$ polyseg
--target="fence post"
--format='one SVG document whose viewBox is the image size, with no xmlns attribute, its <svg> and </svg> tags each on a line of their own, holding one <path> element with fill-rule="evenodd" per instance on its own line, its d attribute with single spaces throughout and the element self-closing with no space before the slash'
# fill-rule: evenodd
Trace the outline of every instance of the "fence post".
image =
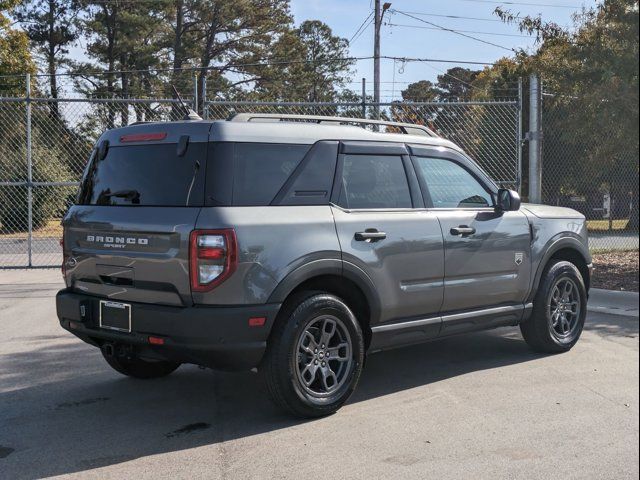
<svg viewBox="0 0 640 480">
<path fill-rule="evenodd" d="M 362 79 L 362 93 L 361 97 L 362 109 L 362 118 L 366 118 L 366 79 L 364 76 Z"/>
<path fill-rule="evenodd" d="M 27 241 L 28 255 L 28 266 L 32 267 L 32 241 L 33 219 L 33 190 L 32 153 L 31 102 L 31 78 L 28 72 L 25 77 L 26 83 L 26 151 L 27 169 L 28 221 L 28 237 Z"/>
<path fill-rule="evenodd" d="M 522 77 L 518 77 L 518 120 L 516 140 L 517 144 L 517 170 L 516 179 L 517 185 L 516 185 L 518 193 L 522 196 L 523 158 L 523 107 L 523 86 Z"/>
<path fill-rule="evenodd" d="M 203 119 L 208 120 L 208 116 L 207 93 L 207 78 L 206 73 L 205 75 L 201 77 L 202 87 L 202 93 L 201 97 L 202 103 L 202 115 Z"/>
<path fill-rule="evenodd" d="M 198 88 L 199 90 L 198 81 L 198 76 L 196 72 L 194 75 L 193 97 L 193 108 L 194 112 L 198 113 Z"/>
<path fill-rule="evenodd" d="M 530 75 L 530 97 L 529 130 L 528 136 L 529 144 L 529 202 L 534 203 L 541 203 L 542 199 L 541 190 L 541 175 L 542 171 L 541 164 L 541 138 L 542 134 L 540 126 L 541 114 L 541 99 L 540 82 L 539 77 L 535 74 Z"/>
</svg>

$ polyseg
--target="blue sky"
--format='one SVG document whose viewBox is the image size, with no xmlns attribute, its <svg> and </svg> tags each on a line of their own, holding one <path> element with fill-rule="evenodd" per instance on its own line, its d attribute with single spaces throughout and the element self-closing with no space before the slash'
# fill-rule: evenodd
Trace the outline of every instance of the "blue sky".
<svg viewBox="0 0 640 480">
<path fill-rule="evenodd" d="M 492 12 L 499 5 L 521 15 L 542 15 L 545 20 L 553 21 L 563 26 L 572 26 L 571 16 L 583 6 L 590 7 L 597 3 L 593 0 L 508 0 L 519 5 L 514 5 L 487 0 L 392 0 L 392 8 L 450 29 L 501 34 L 493 35 L 474 33 L 467 34 L 509 48 L 535 48 L 533 39 L 518 32 L 517 26 L 502 24 Z M 398 13 L 392 14 L 386 11 L 381 32 L 381 56 L 431 58 L 486 62 L 492 62 L 511 53 L 498 47 L 485 44 L 448 32 L 398 25 L 408 25 L 435 28 L 417 20 Z M 350 39 L 372 10 L 372 0 L 291 0 L 291 9 L 297 24 L 307 19 L 318 19 L 328 24 L 337 35 Z M 397 98 L 401 89 L 411 82 L 423 79 L 434 80 L 440 72 L 456 65 L 443 63 L 406 63 L 403 69 L 401 63 L 383 59 L 381 66 L 381 95 L 384 100 L 391 100 L 392 96 Z M 373 51 L 373 26 L 371 25 L 351 45 L 350 54 L 357 57 L 371 56 Z M 367 78 L 368 90 L 372 87 L 373 62 L 369 60 L 358 61 L 352 87 L 358 91 L 361 77 Z M 477 18 L 473 20 L 418 15 L 409 12 L 416 12 L 434 15 L 451 15 Z M 482 68 L 477 66 L 459 64 L 467 67 Z M 521 5 L 523 3 L 544 5 Z"/>
<path fill-rule="evenodd" d="M 544 19 L 565 26 L 572 26 L 571 16 L 583 7 L 593 7 L 598 0 L 506 0 L 502 2 L 490 0 L 393 0 L 391 9 L 406 13 L 418 18 L 410 18 L 400 13 L 386 12 L 381 33 L 381 56 L 445 59 L 463 61 L 492 62 L 506 55 L 511 55 L 510 51 L 437 29 L 418 20 L 422 19 L 447 28 L 463 31 L 467 34 L 507 48 L 524 48 L 535 49 L 534 39 L 518 31 L 516 26 L 503 24 L 492 12 L 499 5 L 523 16 L 541 14 Z M 336 35 L 351 39 L 358 28 L 372 11 L 374 0 L 291 0 L 291 8 L 296 24 L 308 19 L 318 19 L 328 24 Z M 456 65 L 480 69 L 480 65 L 475 65 L 432 62 L 409 62 L 405 64 L 383 59 L 381 63 L 381 97 L 384 102 L 398 99 L 401 91 L 409 83 L 424 79 L 435 81 L 438 74 Z M 350 55 L 356 57 L 367 57 L 373 55 L 373 26 L 371 23 L 351 44 Z M 373 60 L 363 60 L 356 63 L 352 84 L 347 87 L 360 92 L 361 88 L 361 78 L 366 78 L 368 94 L 372 92 Z M 71 49 L 71 56 L 76 59 L 85 59 L 84 45 L 80 44 Z M 472 17 L 474 19 L 451 18 L 442 16 Z"/>
</svg>

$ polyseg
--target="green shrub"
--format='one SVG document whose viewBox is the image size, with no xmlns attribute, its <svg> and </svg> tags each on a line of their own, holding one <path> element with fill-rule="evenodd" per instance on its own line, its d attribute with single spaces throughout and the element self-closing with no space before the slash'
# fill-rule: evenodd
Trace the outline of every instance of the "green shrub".
<svg viewBox="0 0 640 480">
<path fill-rule="evenodd" d="M 0 227 L 3 233 L 23 232 L 28 230 L 28 190 L 26 186 L 2 186 L 0 190 Z M 37 186 L 33 188 L 32 225 L 34 230 L 41 228 L 51 219 L 59 217 L 60 213 L 65 211 L 68 205 L 69 191 L 76 187 Z M 35 144 L 32 148 L 33 163 L 32 176 L 34 182 L 51 182 L 72 181 L 76 180 L 67 167 L 60 152 L 57 148 L 39 147 Z M 12 182 L 26 182 L 27 176 L 26 147 L 23 145 L 11 148 L 11 142 L 0 147 L 0 180 Z"/>
</svg>

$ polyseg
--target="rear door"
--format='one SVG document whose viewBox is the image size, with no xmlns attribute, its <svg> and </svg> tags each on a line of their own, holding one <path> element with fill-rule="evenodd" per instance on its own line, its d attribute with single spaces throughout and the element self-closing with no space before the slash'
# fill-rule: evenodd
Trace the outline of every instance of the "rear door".
<svg viewBox="0 0 640 480">
<path fill-rule="evenodd" d="M 374 283 L 380 296 L 383 313 L 381 323 L 393 323 L 399 320 L 432 317 L 433 322 L 421 322 L 421 338 L 436 336 L 440 327 L 439 312 L 443 297 L 443 238 L 436 215 L 425 210 L 414 173 L 404 146 L 387 144 L 378 145 L 349 142 L 342 145 L 342 153 L 339 158 L 332 200 L 336 227 L 344 261 L 352 263 L 364 270 Z"/>
<path fill-rule="evenodd" d="M 440 222 L 444 236 L 445 268 L 443 314 L 468 310 L 478 310 L 500 306 L 521 306 L 525 298 L 530 278 L 530 236 L 528 220 L 522 212 L 497 212 L 494 207 L 494 194 L 489 183 L 484 181 L 482 173 L 470 162 L 453 152 L 445 155 L 440 151 L 421 149 L 420 153 L 412 157 L 420 181 L 427 193 L 432 211 Z M 443 330 L 455 328 L 454 322 L 443 322 Z"/>
<path fill-rule="evenodd" d="M 189 277 L 189 237 L 204 201 L 204 172 L 206 161 L 208 124 L 155 124 L 110 131 L 101 139 L 83 178 L 77 204 L 70 209 L 64 220 L 67 283 L 73 290 L 117 300 L 173 305 L 192 304 Z"/>
</svg>

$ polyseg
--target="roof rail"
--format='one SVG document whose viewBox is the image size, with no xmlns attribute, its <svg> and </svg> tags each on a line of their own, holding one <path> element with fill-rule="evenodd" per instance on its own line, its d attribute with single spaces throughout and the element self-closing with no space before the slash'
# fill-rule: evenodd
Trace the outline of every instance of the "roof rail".
<svg viewBox="0 0 640 480">
<path fill-rule="evenodd" d="M 237 113 L 229 118 L 228 121 L 238 122 L 265 121 L 299 121 L 314 122 L 320 124 L 328 124 L 351 125 L 355 124 L 360 125 L 382 125 L 396 128 L 403 134 L 410 134 L 433 137 L 439 137 L 434 131 L 425 126 L 421 125 L 389 121 L 358 118 L 312 115 L 290 114 L 262 113 Z"/>
</svg>

